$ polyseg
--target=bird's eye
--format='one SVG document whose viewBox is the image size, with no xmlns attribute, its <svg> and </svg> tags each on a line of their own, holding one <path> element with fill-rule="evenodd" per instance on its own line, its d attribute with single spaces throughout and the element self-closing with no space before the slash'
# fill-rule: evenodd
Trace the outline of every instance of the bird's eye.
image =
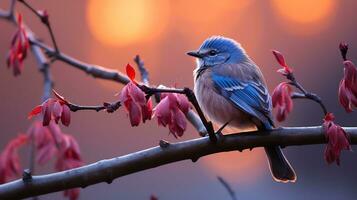
<svg viewBox="0 0 357 200">
<path fill-rule="evenodd" d="M 209 50 L 209 55 L 212 56 L 216 55 L 218 52 L 215 50 L 211 50 L 210 52 Z"/>
</svg>

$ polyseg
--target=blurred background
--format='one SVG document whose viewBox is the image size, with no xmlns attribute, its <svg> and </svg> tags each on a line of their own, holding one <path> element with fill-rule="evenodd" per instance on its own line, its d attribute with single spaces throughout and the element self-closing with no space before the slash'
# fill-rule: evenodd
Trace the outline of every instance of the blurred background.
<svg viewBox="0 0 357 200">
<path fill-rule="evenodd" d="M 192 72 L 195 66 L 195 61 L 184 53 L 190 50 L 197 49 L 204 39 L 212 35 L 221 35 L 233 38 L 242 44 L 252 58 L 261 68 L 267 80 L 270 91 L 283 80 L 282 76 L 276 73 L 278 66 L 270 50 L 276 49 L 284 53 L 288 62 L 293 68 L 299 81 L 309 90 L 318 93 L 325 102 L 330 111 L 334 112 L 337 118 L 337 122 L 344 126 L 357 126 L 357 113 L 346 114 L 337 101 L 338 84 L 343 74 L 342 60 L 337 45 L 343 40 L 350 44 L 349 58 L 357 63 L 357 11 L 357 1 L 351 0 L 269 0 L 265 1 L 253 0 L 200 0 L 196 1 L 136 0 L 127 1 L 121 0 L 64 0 L 58 1 L 28 0 L 36 9 L 47 9 L 61 51 L 87 62 L 123 71 L 127 62 L 134 64 L 133 58 L 137 53 L 142 57 L 150 73 L 151 83 L 193 87 Z M 274 182 L 271 177 L 263 150 L 258 148 L 251 151 L 223 153 L 201 158 L 196 164 L 189 161 L 178 162 L 117 179 L 110 185 L 103 183 L 82 189 L 80 199 L 92 200 L 99 199 L 148 199 L 152 193 L 162 199 L 229 199 L 228 193 L 217 180 L 216 176 L 222 176 L 231 184 L 239 199 L 341 199 L 356 199 L 357 156 L 350 152 L 342 152 L 342 166 L 327 165 L 323 158 L 324 145 L 285 148 L 286 154 L 299 176 L 296 184 L 283 184 Z M 168 129 L 157 126 L 156 122 L 152 121 L 137 128 L 131 128 L 125 112 L 121 110 L 113 114 L 100 113 L 85 111 L 72 114 L 72 125 L 68 128 L 63 128 L 64 132 L 73 134 L 79 141 L 84 161 L 89 163 L 130 153 L 157 145 L 160 138 L 175 142 L 199 137 L 190 124 L 184 136 L 177 140 L 168 133 Z M 14 27 L 4 20 L 0 20 L 0 149 L 12 138 L 19 133 L 24 132 L 31 123 L 27 119 L 27 113 L 40 102 L 42 90 L 42 79 L 32 55 L 26 59 L 23 74 L 15 78 L 10 70 L 6 69 L 5 61 Z M 56 62 L 51 66 L 56 90 L 75 103 L 90 105 L 96 105 L 104 101 L 115 101 L 114 94 L 121 90 L 122 85 L 106 81 L 93 79 L 82 72 L 60 62 Z M 312 102 L 300 100 L 295 102 L 294 111 L 281 126 L 300 126 L 319 125 L 323 122 L 320 108 Z M 18 5 L 17 10 L 23 13 L 25 22 L 45 41 L 51 44 L 47 31 L 37 18 L 22 6 Z M 52 172 L 52 163 L 46 166 L 37 168 L 37 174 Z M 63 199 L 62 193 L 53 193 L 40 199 Z M 1 0 L 0 4 L 1 8 L 8 8 L 9 0 Z M 28 152 L 23 150 L 25 168 Z"/>
</svg>

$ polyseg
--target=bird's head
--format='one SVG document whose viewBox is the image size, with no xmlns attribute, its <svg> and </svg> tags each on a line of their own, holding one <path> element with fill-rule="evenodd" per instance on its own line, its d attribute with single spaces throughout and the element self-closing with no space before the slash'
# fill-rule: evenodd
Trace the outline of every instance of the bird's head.
<svg viewBox="0 0 357 200">
<path fill-rule="evenodd" d="M 198 50 L 188 52 L 187 54 L 194 57 L 198 58 L 198 67 L 212 67 L 216 65 L 227 63 L 227 64 L 231 64 L 238 63 L 242 61 L 247 58 L 247 56 L 244 50 L 239 43 L 232 39 L 220 36 L 214 36 L 205 40 Z"/>
</svg>

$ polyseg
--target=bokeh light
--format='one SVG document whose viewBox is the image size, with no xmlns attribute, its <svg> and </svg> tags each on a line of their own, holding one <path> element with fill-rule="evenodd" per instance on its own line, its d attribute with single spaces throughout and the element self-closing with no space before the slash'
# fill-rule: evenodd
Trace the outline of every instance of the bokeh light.
<svg viewBox="0 0 357 200">
<path fill-rule="evenodd" d="M 175 8 L 174 13 L 178 24 L 183 24 L 190 29 L 184 28 L 177 29 L 177 31 L 190 34 L 192 38 L 195 35 L 201 35 L 202 33 L 213 34 L 222 34 L 222 32 L 227 32 L 225 31 L 235 29 L 238 27 L 232 27 L 232 22 L 239 21 L 244 14 L 244 11 L 251 5 L 254 0 L 242 0 L 238 1 L 232 0 L 224 0 L 220 1 L 208 0 L 199 0 L 195 1 L 179 1 L 175 2 Z"/>
<path fill-rule="evenodd" d="M 214 173 L 224 177 L 234 177 L 234 180 L 229 181 L 238 181 L 245 184 L 252 184 L 265 172 L 262 166 L 266 166 L 266 170 L 268 170 L 268 165 L 265 158 L 264 152 L 260 149 L 255 149 L 251 151 L 247 150 L 243 152 L 229 152 L 221 153 L 206 157 L 201 158 L 202 162 L 207 169 Z"/>
<path fill-rule="evenodd" d="M 273 7 L 277 12 L 275 13 L 279 16 L 277 18 L 280 22 L 284 22 L 291 31 L 297 31 L 300 27 L 301 32 L 309 33 L 315 30 L 319 30 L 329 22 L 329 18 L 333 15 L 336 4 L 335 0 L 282 0 L 272 0 Z"/>
<path fill-rule="evenodd" d="M 154 1 L 150 0 L 133 0 L 129 1 L 121 0 L 90 0 L 87 6 L 87 22 L 91 32 L 97 40 L 106 45 L 120 46 L 154 39 L 162 33 L 166 26 L 169 18 L 169 9 L 170 7 L 168 2 L 163 0 Z"/>
</svg>

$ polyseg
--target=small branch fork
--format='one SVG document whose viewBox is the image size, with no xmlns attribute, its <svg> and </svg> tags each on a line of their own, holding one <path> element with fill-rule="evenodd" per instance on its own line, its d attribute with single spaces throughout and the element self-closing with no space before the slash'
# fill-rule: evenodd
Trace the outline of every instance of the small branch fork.
<svg viewBox="0 0 357 200">
<path fill-rule="evenodd" d="M 294 92 L 291 97 L 291 98 L 296 99 L 308 99 L 318 103 L 321 108 L 323 112 L 324 116 L 328 113 L 326 108 L 320 97 L 317 94 L 311 93 L 304 89 L 302 85 L 297 81 L 293 73 L 290 73 L 286 75 L 286 77 L 289 81 L 290 80 L 289 84 L 295 87 L 299 90 L 301 91 L 301 93 L 297 92 Z"/>
</svg>

